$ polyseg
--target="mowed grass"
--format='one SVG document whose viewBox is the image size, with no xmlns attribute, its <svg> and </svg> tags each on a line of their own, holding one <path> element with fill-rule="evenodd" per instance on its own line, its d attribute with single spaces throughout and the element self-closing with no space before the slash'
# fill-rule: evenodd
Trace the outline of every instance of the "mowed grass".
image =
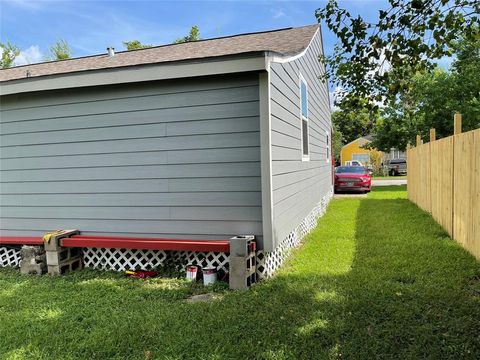
<svg viewBox="0 0 480 360">
<path fill-rule="evenodd" d="M 372 179 L 379 180 L 406 180 L 407 178 L 407 176 L 405 175 L 401 175 L 397 176 L 372 176 Z"/>
<path fill-rule="evenodd" d="M 216 299 L 206 303 L 190 303 L 185 300 L 192 294 L 208 290 L 177 279 L 161 279 L 143 280 L 127 279 L 118 274 L 85 271 L 59 278 L 23 276 L 12 270 L 0 269 L 0 357 L 6 359 L 339 359 L 479 359 L 480 352 L 480 264 L 452 240 L 428 215 L 406 200 L 405 186 L 374 188 L 367 198 L 333 199 L 326 214 L 286 265 L 274 278 L 257 285 L 247 292 L 231 292 L 220 286 L 214 289 Z"/>
</svg>

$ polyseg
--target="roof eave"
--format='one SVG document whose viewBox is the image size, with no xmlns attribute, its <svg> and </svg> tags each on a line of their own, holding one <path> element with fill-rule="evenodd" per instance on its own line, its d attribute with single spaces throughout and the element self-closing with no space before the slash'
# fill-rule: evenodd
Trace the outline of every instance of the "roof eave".
<svg viewBox="0 0 480 360">
<path fill-rule="evenodd" d="M 82 71 L 78 72 L 26 78 L 0 82 L 0 96 L 30 92 L 53 90 L 117 84 L 130 83 L 202 76 L 253 71 L 268 70 L 268 59 L 265 52 L 256 52 L 232 56 L 205 58 L 200 60 L 168 62 L 94 70 Z"/>
</svg>

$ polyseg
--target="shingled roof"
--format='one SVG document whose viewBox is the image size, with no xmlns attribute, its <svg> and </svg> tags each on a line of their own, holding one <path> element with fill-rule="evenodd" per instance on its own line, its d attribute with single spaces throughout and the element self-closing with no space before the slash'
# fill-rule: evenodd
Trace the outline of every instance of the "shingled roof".
<svg viewBox="0 0 480 360">
<path fill-rule="evenodd" d="M 290 56 L 300 53 L 307 47 L 318 28 L 317 24 L 302 27 L 281 29 L 271 31 L 245 34 L 197 41 L 179 44 L 171 44 L 138 50 L 118 52 L 112 57 L 104 54 L 58 61 L 54 61 L 15 67 L 7 69 L 0 70 L 0 82 L 36 77 L 94 70 L 108 69 L 189 60 L 202 59 L 241 54 L 267 52 L 273 53 L 279 56 Z"/>
</svg>

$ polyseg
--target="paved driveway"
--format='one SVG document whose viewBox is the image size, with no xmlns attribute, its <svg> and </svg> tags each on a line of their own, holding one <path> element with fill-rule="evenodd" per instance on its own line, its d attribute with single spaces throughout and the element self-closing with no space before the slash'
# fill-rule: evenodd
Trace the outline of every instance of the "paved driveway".
<svg viewBox="0 0 480 360">
<path fill-rule="evenodd" d="M 407 184 L 407 180 L 405 179 L 390 179 L 386 180 L 382 179 L 372 179 L 372 186 L 382 186 L 401 185 L 405 185 Z"/>
</svg>

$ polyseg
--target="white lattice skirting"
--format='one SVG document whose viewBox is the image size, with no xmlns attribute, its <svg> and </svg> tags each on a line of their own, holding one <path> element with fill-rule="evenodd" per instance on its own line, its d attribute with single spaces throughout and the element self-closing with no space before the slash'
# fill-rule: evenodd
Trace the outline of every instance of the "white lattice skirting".
<svg viewBox="0 0 480 360">
<path fill-rule="evenodd" d="M 259 279 L 271 277 L 290 255 L 291 249 L 297 247 L 305 235 L 306 235 L 316 227 L 319 218 L 324 215 L 328 204 L 333 195 L 333 190 L 326 194 L 317 205 L 303 220 L 296 228 L 292 230 L 289 234 L 277 247 L 273 252 L 267 252 L 259 251 L 257 254 L 257 275 Z"/>
<path fill-rule="evenodd" d="M 83 248 L 83 258 L 85 267 L 122 271 L 130 269 L 153 269 L 170 264 L 179 268 L 183 268 L 190 264 L 205 267 L 213 267 L 228 273 L 228 268 L 229 254 L 221 252 L 202 252 L 180 251 L 145 250 L 123 249 Z"/>
<path fill-rule="evenodd" d="M 0 267 L 4 267 L 8 266 L 15 267 L 19 267 L 20 262 L 21 258 L 21 252 L 19 248 L 14 248 L 10 247 L 0 246 Z"/>
</svg>

